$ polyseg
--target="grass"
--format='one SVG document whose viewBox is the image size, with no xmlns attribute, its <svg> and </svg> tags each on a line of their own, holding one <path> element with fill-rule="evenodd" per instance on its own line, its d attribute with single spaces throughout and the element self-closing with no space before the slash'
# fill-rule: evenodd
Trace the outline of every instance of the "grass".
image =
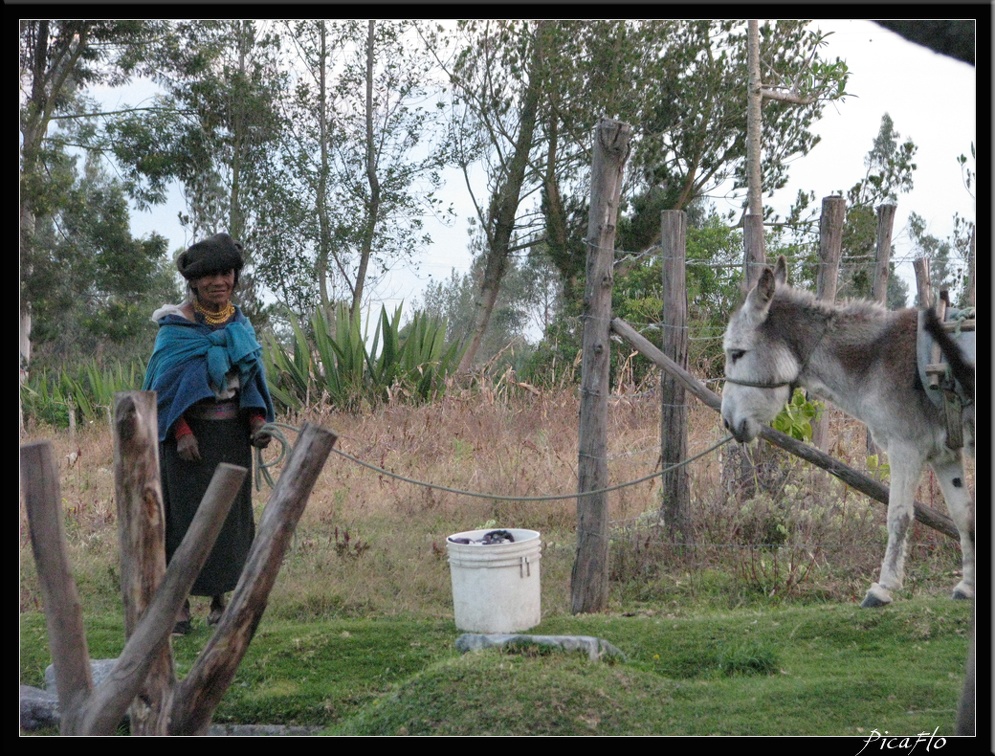
<svg viewBox="0 0 995 756">
<path fill-rule="evenodd" d="M 892 606 L 872 612 L 855 606 L 875 573 L 884 549 L 884 509 L 809 468 L 784 459 L 775 491 L 744 500 L 729 494 L 719 453 L 690 466 L 696 547 L 674 547 L 659 524 L 659 486 L 656 480 L 612 493 L 611 594 L 604 615 L 570 614 L 570 576 L 575 550 L 575 501 L 515 502 L 505 498 L 576 492 L 577 406 L 572 393 L 519 396 L 477 392 L 416 407 L 392 404 L 375 414 L 334 413 L 283 418 L 292 425 L 314 421 L 339 432 L 338 448 L 395 474 L 458 489 L 496 493 L 495 498 L 472 498 L 407 483 L 332 454 L 304 513 L 255 638 L 213 720 L 217 723 L 311 725 L 328 734 L 474 734 L 862 735 L 872 731 L 950 734 L 964 669 L 971 606 L 945 598 L 957 580 L 959 553 L 955 542 L 917 526 L 908 561 L 906 586 Z M 626 653 L 622 663 L 593 663 L 573 654 L 479 652 L 462 656 L 456 651 L 446 535 L 481 527 L 523 527 L 542 533 L 542 623 L 530 632 L 600 636 Z M 59 462 L 67 541 L 83 603 L 90 658 L 114 658 L 123 645 L 111 439 L 108 429 L 92 425 L 73 436 L 40 427 L 26 439 L 49 438 Z M 610 404 L 608 453 L 612 484 L 651 473 L 658 454 L 659 414 L 653 400 L 620 397 Z M 41 687 L 50 656 L 22 503 L 20 526 L 20 682 Z M 208 638 L 206 599 L 194 599 L 195 631 L 172 642 L 178 675 L 183 676 Z M 863 434 L 838 417 L 830 429 L 838 440 L 833 453 L 862 468 Z M 697 407 L 691 414 L 690 454 L 721 438 L 714 413 Z M 926 476 L 917 498 L 944 510 L 934 483 Z M 256 492 L 257 513 L 265 506 L 266 491 Z"/>
<path fill-rule="evenodd" d="M 625 654 L 625 661 L 593 662 L 575 653 L 516 653 L 493 649 L 460 655 L 453 644 L 458 633 L 451 620 L 365 619 L 318 620 L 307 623 L 265 619 L 214 718 L 215 723 L 275 723 L 321 726 L 326 735 L 760 735 L 812 735 L 865 736 L 872 731 L 952 734 L 970 626 L 970 605 L 941 598 L 915 598 L 875 612 L 848 605 L 817 605 L 707 612 L 696 617 L 638 616 L 558 616 L 545 619 L 532 633 L 591 635 L 608 640 Z M 43 616 L 22 614 L 22 681 L 36 685 L 45 663 Z M 112 657 L 121 649 L 123 632 L 118 618 L 105 615 L 86 621 L 93 656 Z M 173 640 L 177 671 L 181 677 L 209 636 L 203 623 L 192 635 Z"/>
</svg>

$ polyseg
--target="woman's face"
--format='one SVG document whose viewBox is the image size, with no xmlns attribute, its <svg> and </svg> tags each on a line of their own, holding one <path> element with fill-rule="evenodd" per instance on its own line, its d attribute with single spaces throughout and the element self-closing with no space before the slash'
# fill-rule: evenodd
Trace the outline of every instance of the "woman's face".
<svg viewBox="0 0 995 756">
<path fill-rule="evenodd" d="M 226 305 L 230 301 L 234 288 L 235 272 L 232 268 L 226 271 L 213 273 L 192 280 L 192 287 L 195 291 L 198 300 L 202 306 L 218 309 Z"/>
</svg>

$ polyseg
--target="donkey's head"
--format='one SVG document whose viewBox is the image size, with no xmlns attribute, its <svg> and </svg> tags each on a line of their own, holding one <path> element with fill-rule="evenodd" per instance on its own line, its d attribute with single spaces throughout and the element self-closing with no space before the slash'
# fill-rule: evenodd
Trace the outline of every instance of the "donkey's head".
<svg viewBox="0 0 995 756">
<path fill-rule="evenodd" d="M 799 363 L 783 337 L 769 321 L 768 316 L 776 288 L 786 283 L 786 263 L 783 256 L 778 259 L 774 269 L 765 268 L 756 285 L 748 294 L 744 303 L 732 316 L 724 334 L 725 372 L 726 380 L 723 392 L 721 410 L 724 424 L 738 442 L 749 442 L 757 436 L 761 426 L 772 421 L 790 398 L 793 384 L 798 379 Z"/>
</svg>

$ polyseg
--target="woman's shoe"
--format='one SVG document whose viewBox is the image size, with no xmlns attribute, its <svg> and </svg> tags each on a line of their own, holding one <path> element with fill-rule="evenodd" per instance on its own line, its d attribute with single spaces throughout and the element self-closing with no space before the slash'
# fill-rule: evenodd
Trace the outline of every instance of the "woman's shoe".
<svg viewBox="0 0 995 756">
<path fill-rule="evenodd" d="M 186 599 L 179 613 L 172 632 L 173 635 L 184 635 L 189 634 L 192 630 L 192 625 L 189 599 Z"/>
<path fill-rule="evenodd" d="M 188 635 L 192 630 L 192 625 L 191 620 L 180 620 L 175 623 L 172 633 L 174 635 Z"/>
<path fill-rule="evenodd" d="M 224 596 L 222 595 L 217 595 L 212 597 L 209 616 L 208 617 L 208 624 L 212 626 L 219 623 L 225 609 Z"/>
</svg>

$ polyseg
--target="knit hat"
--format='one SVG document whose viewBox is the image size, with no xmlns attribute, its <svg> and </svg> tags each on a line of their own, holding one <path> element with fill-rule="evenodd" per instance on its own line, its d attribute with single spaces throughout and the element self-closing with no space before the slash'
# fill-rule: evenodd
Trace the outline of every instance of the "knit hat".
<svg viewBox="0 0 995 756">
<path fill-rule="evenodd" d="M 177 267 L 181 275 L 189 281 L 213 273 L 231 270 L 240 271 L 244 265 L 241 244 L 235 241 L 226 233 L 218 233 L 191 246 L 177 257 Z"/>
</svg>

